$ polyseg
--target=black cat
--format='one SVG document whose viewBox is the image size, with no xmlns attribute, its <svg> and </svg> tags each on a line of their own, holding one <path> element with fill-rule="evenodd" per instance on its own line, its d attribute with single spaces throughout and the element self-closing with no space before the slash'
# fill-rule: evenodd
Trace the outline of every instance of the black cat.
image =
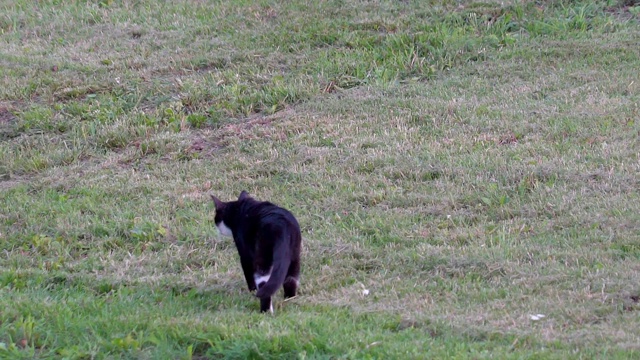
<svg viewBox="0 0 640 360">
<path fill-rule="evenodd" d="M 221 234 L 227 236 L 233 236 L 240 258 L 243 271 L 250 291 L 257 290 L 256 295 L 260 300 L 260 312 L 273 311 L 271 298 L 282 284 L 285 298 L 296 296 L 297 288 L 299 284 L 301 240 L 301 234 L 299 225 L 295 217 L 287 210 L 268 202 L 260 202 L 250 197 L 246 191 L 242 191 L 237 201 L 224 202 L 212 195 L 216 210 L 215 223 Z"/>
</svg>

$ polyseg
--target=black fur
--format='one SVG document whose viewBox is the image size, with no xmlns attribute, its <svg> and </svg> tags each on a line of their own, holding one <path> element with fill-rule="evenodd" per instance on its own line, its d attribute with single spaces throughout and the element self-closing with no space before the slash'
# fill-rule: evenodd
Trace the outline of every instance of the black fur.
<svg viewBox="0 0 640 360">
<path fill-rule="evenodd" d="M 211 195 L 216 207 L 215 222 L 218 227 L 222 221 L 231 230 L 239 255 L 245 278 L 250 291 L 257 290 L 256 295 L 260 300 L 262 313 L 270 310 L 271 306 L 271 298 L 280 286 L 283 286 L 285 298 L 296 296 L 300 271 L 301 231 L 298 222 L 291 212 L 268 202 L 260 202 L 250 197 L 246 191 L 242 191 L 237 201 L 223 202 Z M 269 281 L 256 284 L 254 278 L 254 274 L 267 275 L 271 269 Z"/>
</svg>

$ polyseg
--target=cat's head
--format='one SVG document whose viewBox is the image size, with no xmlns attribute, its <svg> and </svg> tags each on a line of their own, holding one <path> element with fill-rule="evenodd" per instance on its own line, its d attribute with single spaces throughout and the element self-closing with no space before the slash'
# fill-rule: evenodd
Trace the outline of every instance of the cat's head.
<svg viewBox="0 0 640 360">
<path fill-rule="evenodd" d="M 229 225 L 233 226 L 231 221 L 233 220 L 229 215 L 230 210 L 234 207 L 236 203 L 250 197 L 246 191 L 242 191 L 239 196 L 237 201 L 225 202 L 222 201 L 213 195 L 210 196 L 214 202 L 215 206 L 215 214 L 214 221 L 221 235 L 228 236 L 232 236 L 233 232 Z M 225 223 L 225 219 L 227 219 L 227 223 Z"/>
</svg>

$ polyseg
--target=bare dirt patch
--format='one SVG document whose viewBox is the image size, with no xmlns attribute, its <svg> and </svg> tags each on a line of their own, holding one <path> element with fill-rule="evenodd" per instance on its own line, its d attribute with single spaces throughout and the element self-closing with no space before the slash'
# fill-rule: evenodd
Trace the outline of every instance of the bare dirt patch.
<svg viewBox="0 0 640 360">
<path fill-rule="evenodd" d="M 16 118 L 12 111 L 12 107 L 10 104 L 6 103 L 0 102 L 0 125 L 9 124 L 15 121 L 17 119 Z"/>
<path fill-rule="evenodd" d="M 210 155 L 214 152 L 227 146 L 230 141 L 245 141 L 263 139 L 285 140 L 287 136 L 287 132 L 281 125 L 288 119 L 295 116 L 295 110 L 289 108 L 271 115 L 256 114 L 240 121 L 231 123 L 224 126 L 218 130 L 214 131 L 210 137 L 199 135 L 193 139 L 192 144 L 188 151 L 199 152 L 203 155 Z"/>
</svg>

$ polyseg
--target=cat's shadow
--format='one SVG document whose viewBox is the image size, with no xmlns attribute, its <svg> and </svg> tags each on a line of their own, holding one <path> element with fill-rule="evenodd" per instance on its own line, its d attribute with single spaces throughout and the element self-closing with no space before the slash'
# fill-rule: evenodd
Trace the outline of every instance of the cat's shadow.
<svg viewBox="0 0 640 360">
<path fill-rule="evenodd" d="M 252 313 L 259 312 L 260 308 L 259 300 L 255 295 L 255 291 L 250 292 L 247 288 L 245 283 L 238 281 L 228 281 L 228 282 L 217 284 L 209 284 L 197 286 L 186 284 L 172 286 L 170 290 L 171 291 L 175 301 L 185 301 L 191 303 L 188 306 L 202 310 L 211 312 L 235 310 Z M 272 299 L 279 300 L 273 305 L 277 312 L 282 311 L 286 308 L 292 306 L 298 298 L 298 296 L 286 299 L 283 299 L 283 295 L 282 291 L 278 291 Z"/>
<path fill-rule="evenodd" d="M 199 285 L 185 284 L 178 284 L 170 286 L 170 290 L 175 300 L 179 301 L 182 299 L 186 301 L 191 302 L 193 306 L 209 311 L 215 311 L 236 308 L 240 308 L 248 310 L 259 310 L 259 299 L 255 297 L 255 291 L 250 292 L 247 288 L 245 284 L 239 281 L 229 281 L 224 283 Z"/>
</svg>

